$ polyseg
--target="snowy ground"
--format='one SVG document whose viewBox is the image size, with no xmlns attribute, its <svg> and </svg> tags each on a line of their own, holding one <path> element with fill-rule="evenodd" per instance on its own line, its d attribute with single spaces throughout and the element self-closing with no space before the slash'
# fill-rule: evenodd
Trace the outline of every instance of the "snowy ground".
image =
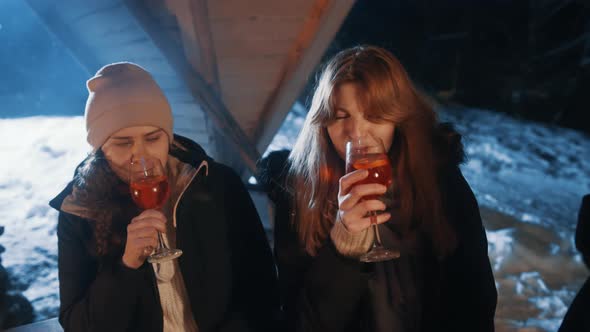
<svg viewBox="0 0 590 332">
<path fill-rule="evenodd" d="M 534 327 L 544 331 L 556 331 L 573 297 L 588 274 L 575 250 L 573 237 L 582 196 L 590 192 L 590 138 L 577 132 L 561 128 L 511 119 L 503 114 L 480 110 L 440 110 L 441 119 L 455 123 L 458 129 L 466 138 L 466 151 L 470 161 L 462 169 L 483 208 L 482 214 L 488 231 L 489 249 L 499 290 L 499 299 L 497 319 L 503 326 Z M 498 212 L 511 216 L 512 220 L 502 217 Z"/>
<path fill-rule="evenodd" d="M 81 161 L 89 149 L 85 141 L 83 117 L 30 117 L 14 119 L 0 119 L 0 130 L 3 138 L 0 142 L 0 153 L 3 157 L 0 163 L 0 222 L 5 228 L 5 233 L 0 238 L 0 243 L 7 248 L 2 255 L 2 263 L 13 275 L 15 284 L 33 304 L 38 320 L 56 316 L 58 303 L 57 256 L 57 244 L 56 231 L 57 213 L 48 206 L 48 201 L 56 195 L 72 177 L 75 166 Z"/>
<path fill-rule="evenodd" d="M 582 196 L 590 191 L 590 138 L 573 131 L 515 120 L 501 114 L 471 109 L 448 109 L 440 111 L 441 119 L 454 122 L 464 136 L 469 162 L 464 165 L 463 170 L 481 205 L 484 222 L 488 230 L 489 250 L 500 295 L 496 321 L 498 331 L 555 331 L 575 293 L 588 273 L 582 265 L 572 244 L 577 211 Z M 3 157 L 0 166 L 0 221 L 6 230 L 0 241 L 7 251 L 2 254 L 2 264 L 14 274 L 17 285 L 33 303 L 39 320 L 57 315 L 58 293 L 55 226 L 57 214 L 46 204 L 71 178 L 74 168 L 90 149 L 84 140 L 82 117 L 31 117 L 15 119 L 0 119 L 0 130 L 6 138 L 0 142 L 0 153 Z M 303 108 L 298 104 L 289 115 L 282 129 L 273 142 L 270 149 L 290 148 L 302 124 Z"/>
</svg>

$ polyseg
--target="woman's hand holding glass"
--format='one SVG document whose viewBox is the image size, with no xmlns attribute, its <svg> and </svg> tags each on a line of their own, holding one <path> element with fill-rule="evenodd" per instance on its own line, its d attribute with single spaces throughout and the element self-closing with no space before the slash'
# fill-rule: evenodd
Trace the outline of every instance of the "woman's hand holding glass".
<svg viewBox="0 0 590 332">
<path fill-rule="evenodd" d="M 134 160 L 133 155 L 130 162 L 129 177 L 129 182 L 131 195 L 134 202 L 141 208 L 147 210 L 152 210 L 161 209 L 169 198 L 170 193 L 170 189 L 167 177 L 162 163 L 158 158 L 145 156 L 139 156 Z M 144 253 L 149 252 L 148 263 L 159 263 L 178 258 L 182 255 L 182 250 L 173 248 L 168 248 L 163 240 L 161 232 L 157 232 L 158 245 L 154 247 L 145 247 Z M 160 211 L 159 213 L 165 225 L 166 219 Z"/>
<path fill-rule="evenodd" d="M 382 140 L 376 136 L 370 134 L 350 139 L 346 142 L 346 170 L 347 174 L 353 174 L 358 171 L 362 171 L 363 177 L 355 180 L 356 185 L 348 191 L 353 193 L 352 203 L 361 205 L 363 209 L 356 209 L 364 212 L 363 219 L 363 225 L 368 220 L 374 232 L 374 239 L 372 248 L 360 257 L 360 261 L 365 262 L 379 262 L 397 258 L 400 256 L 399 250 L 385 248 L 382 244 L 380 237 L 379 230 L 377 226 L 379 222 L 384 223 L 390 218 L 390 214 L 382 217 L 383 213 L 377 213 L 386 209 L 383 202 L 377 206 L 376 202 L 386 191 L 388 186 L 392 185 L 392 169 L 389 158 Z M 373 192 L 379 188 L 382 191 L 378 193 Z"/>
<path fill-rule="evenodd" d="M 356 183 L 363 180 L 370 174 L 367 170 L 357 170 L 343 176 L 339 182 L 338 204 L 339 203 L 338 217 L 348 231 L 353 234 L 361 232 L 370 227 L 373 223 L 380 224 L 387 222 L 391 216 L 388 212 L 375 215 L 370 215 L 370 211 L 384 211 L 387 207 L 383 202 L 377 199 L 364 200 L 363 197 L 368 196 L 378 196 L 382 195 L 387 191 L 387 187 L 379 183 L 360 184 Z"/>
<path fill-rule="evenodd" d="M 123 255 L 123 263 L 128 267 L 135 269 L 139 268 L 147 258 L 158 245 L 158 232 L 166 233 L 166 218 L 163 213 L 157 210 L 146 210 L 133 219 L 127 227 L 127 241 L 125 245 L 125 252 Z"/>
<path fill-rule="evenodd" d="M 144 263 L 147 258 L 158 245 L 158 231 L 162 233 L 166 233 L 166 219 L 163 213 L 157 210 L 151 209 L 144 211 L 133 219 L 127 227 L 127 239 L 124 253 L 122 258 L 123 264 L 130 268 L 137 269 Z"/>
</svg>

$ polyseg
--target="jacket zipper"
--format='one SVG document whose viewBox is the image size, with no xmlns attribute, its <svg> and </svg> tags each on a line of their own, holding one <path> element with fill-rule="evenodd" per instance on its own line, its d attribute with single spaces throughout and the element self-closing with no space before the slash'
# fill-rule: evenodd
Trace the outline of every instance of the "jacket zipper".
<svg viewBox="0 0 590 332">
<path fill-rule="evenodd" d="M 205 175 L 208 176 L 208 165 L 207 161 L 203 161 L 196 170 L 181 192 L 174 206 L 173 211 L 173 224 L 176 229 L 176 212 L 178 204 L 185 192 L 193 181 L 200 171 L 202 167 L 206 167 L 206 171 Z M 161 302 L 158 288 L 157 281 L 153 267 L 150 266 L 150 272 L 153 288 L 154 293 L 158 304 Z M 163 319 L 164 321 L 163 312 L 161 306 L 158 306 L 162 317 L 162 329 L 163 327 Z"/>
<path fill-rule="evenodd" d="M 206 168 L 205 176 L 209 175 L 208 174 L 208 165 L 207 161 L 202 161 L 201 163 L 183 189 L 179 195 L 178 198 L 175 203 L 174 206 L 172 214 L 173 218 L 173 225 L 175 228 L 177 227 L 176 216 L 177 207 L 185 192 L 192 183 L 197 175 L 200 171 L 202 167 Z"/>
</svg>

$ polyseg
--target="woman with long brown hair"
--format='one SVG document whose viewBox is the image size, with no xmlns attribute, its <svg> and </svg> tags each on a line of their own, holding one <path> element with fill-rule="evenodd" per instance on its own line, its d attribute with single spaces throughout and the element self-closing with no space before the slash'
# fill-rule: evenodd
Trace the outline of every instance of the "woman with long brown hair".
<svg viewBox="0 0 590 332">
<path fill-rule="evenodd" d="M 399 61 L 385 49 L 371 46 L 359 46 L 340 52 L 328 62 L 320 76 L 306 120 L 292 151 L 272 153 L 260 163 L 262 183 L 267 185 L 275 205 L 275 255 L 277 260 L 283 307 L 290 327 L 296 331 L 493 331 L 497 294 L 487 252 L 487 242 L 476 199 L 458 167 L 464 158 L 460 135 L 447 124 L 439 124 L 435 113 L 426 99 L 419 94 Z M 393 180 L 391 186 L 364 183 L 368 173 L 362 170 L 345 173 L 345 141 L 366 135 L 377 137 L 382 141 L 392 166 Z M 400 258 L 376 263 L 362 263 L 358 258 L 370 249 L 374 240 L 371 224 L 378 224 L 384 246 L 399 248 Z M 370 199 L 376 195 L 383 195 L 384 200 Z M 370 211 L 381 211 L 372 217 Z"/>
</svg>

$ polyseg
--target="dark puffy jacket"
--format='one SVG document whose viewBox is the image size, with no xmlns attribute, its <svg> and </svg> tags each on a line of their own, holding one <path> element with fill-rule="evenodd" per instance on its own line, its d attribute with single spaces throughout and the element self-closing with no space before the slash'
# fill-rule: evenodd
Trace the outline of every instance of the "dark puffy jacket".
<svg viewBox="0 0 590 332">
<path fill-rule="evenodd" d="M 383 309 L 370 310 L 369 291 L 369 279 L 374 278 L 375 263 L 366 264 L 339 254 L 329 238 L 315 257 L 308 255 L 299 243 L 295 227 L 290 223 L 291 207 L 291 197 L 285 187 L 288 151 L 278 151 L 271 154 L 259 163 L 260 177 L 275 205 L 275 257 L 277 262 L 282 303 L 288 323 L 289 331 L 306 332 L 344 332 L 375 331 L 371 316 Z M 456 163 L 461 160 L 462 149 L 458 148 L 456 158 L 451 156 L 448 160 L 451 164 L 444 172 L 442 187 L 446 212 L 458 238 L 458 245 L 455 251 L 440 262 L 433 255 L 425 256 L 420 264 L 424 270 L 424 279 L 419 283 L 423 290 L 421 300 L 422 313 L 416 318 L 420 323 L 419 331 L 476 331 L 487 332 L 494 331 L 494 319 L 497 297 L 494 278 L 487 253 L 487 240 L 476 199 Z"/>
<path fill-rule="evenodd" d="M 171 157 L 194 168 L 192 179 L 179 199 L 175 211 L 177 226 L 176 246 L 184 251 L 178 260 L 194 317 L 200 332 L 218 331 L 236 332 L 275 331 L 279 308 L 276 274 L 271 252 L 257 212 L 250 197 L 241 180 L 231 169 L 210 159 L 197 144 L 185 138 L 175 136 L 175 148 L 171 150 Z M 120 259 L 110 260 L 96 257 L 91 248 L 93 233 L 92 220 L 87 219 L 66 205 L 74 184 L 70 184 L 49 204 L 60 211 L 58 226 L 59 274 L 61 303 L 59 320 L 66 331 L 163 331 L 163 318 L 154 271 L 148 263 L 136 270 L 127 268 L 119 263 Z"/>
</svg>

